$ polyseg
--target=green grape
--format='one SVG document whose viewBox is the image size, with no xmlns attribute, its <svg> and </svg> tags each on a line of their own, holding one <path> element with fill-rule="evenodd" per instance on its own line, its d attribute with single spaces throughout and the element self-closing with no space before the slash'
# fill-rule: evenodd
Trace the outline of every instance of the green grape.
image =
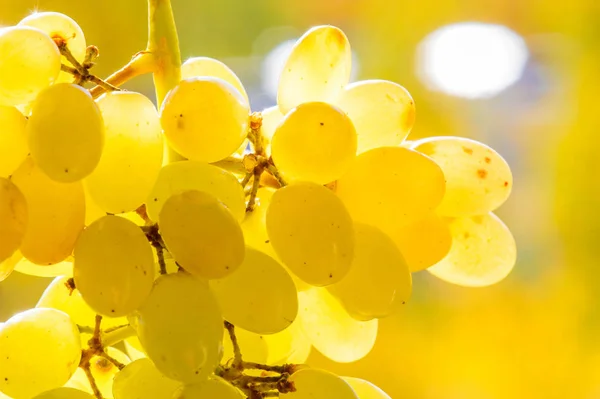
<svg viewBox="0 0 600 399">
<path fill-rule="evenodd" d="M 327 371 L 307 368 L 297 371 L 288 379 L 295 384 L 296 390 L 295 392 L 280 395 L 281 398 L 292 399 L 358 399 L 358 397 L 348 383 L 338 376 Z"/>
<path fill-rule="evenodd" d="M 392 240 L 377 228 L 363 224 L 358 223 L 354 225 L 355 237 L 355 246 L 353 263 L 347 275 L 339 282 L 328 287 L 333 294 L 339 299 L 345 308 L 351 315 L 359 320 L 367 320 L 389 316 L 409 299 L 412 291 L 412 280 L 409 268 L 404 258 Z"/>
<path fill-rule="evenodd" d="M 197 77 L 183 80 L 167 94 L 160 111 L 162 128 L 171 147 L 183 156 L 192 160 L 207 162 L 215 162 L 223 159 L 234 153 L 246 138 L 249 125 L 249 104 L 233 86 L 221 79 L 209 77 Z"/>
<path fill-rule="evenodd" d="M 244 219 L 246 206 L 244 191 L 235 176 L 228 172 L 215 166 L 201 162 L 189 161 L 181 161 L 162 166 L 153 188 L 146 202 L 148 215 L 152 220 L 157 221 L 160 211 L 165 203 L 172 195 L 177 194 L 190 190 L 196 190 L 208 193 L 217 198 L 234 216 L 239 223 Z"/>
<path fill-rule="evenodd" d="M 16 266 L 22 258 L 20 251 L 15 251 L 10 257 L 5 260 L 0 262 L 0 282 L 4 280 L 9 277 L 16 268 Z"/>
<path fill-rule="evenodd" d="M 91 394 L 78 389 L 67 387 L 61 387 L 45 392 L 34 397 L 33 399 L 95 399 Z"/>
<path fill-rule="evenodd" d="M 181 386 L 175 394 L 174 393 L 173 399 L 197 399 L 201 398 L 236 399 L 243 399 L 247 397 L 240 391 L 228 382 L 220 377 L 213 377 L 208 380 L 198 384 Z"/>
<path fill-rule="evenodd" d="M 114 378 L 120 372 L 119 368 L 106 358 L 101 356 L 93 356 L 90 360 L 90 371 L 101 394 L 106 398 L 112 397 Z M 89 393 L 93 393 L 88 378 L 83 369 L 79 368 L 65 386 L 75 388 Z M 104 349 L 107 354 L 122 364 L 127 365 L 131 362 L 129 358 L 124 353 L 117 349 L 112 347 L 108 347 Z"/>
<path fill-rule="evenodd" d="M 44 277 L 52 277 L 63 276 L 72 277 L 73 262 L 69 261 L 65 261 L 50 265 L 43 266 L 37 265 L 22 257 L 19 251 L 19 258 L 15 266 L 17 272 L 33 276 Z"/>
<path fill-rule="evenodd" d="M 516 262 L 517 254 L 515 241 L 510 231 L 498 217 L 491 212 L 485 215 L 451 219 L 446 219 L 453 238 L 452 246 L 447 256 L 438 263 L 427 270 L 444 281 L 463 286 L 474 287 L 480 287 L 494 284 L 505 278 L 513 268 Z"/>
<path fill-rule="evenodd" d="M 351 317 L 343 307 L 341 303 L 324 288 L 315 288 L 310 290 L 299 293 L 299 316 L 304 332 L 314 347 L 331 360 L 341 363 L 347 363 L 359 360 L 366 356 L 374 346 L 378 329 L 378 319 L 367 321 L 359 321 Z"/>
<path fill-rule="evenodd" d="M 95 202 L 91 196 L 86 186 L 84 184 L 85 204 L 85 225 L 88 226 L 95 221 L 100 218 L 106 215 L 106 212 L 101 209 Z"/>
<path fill-rule="evenodd" d="M 438 165 L 429 158 L 415 151 L 400 147 L 382 147 L 365 152 L 358 156 L 348 172 L 337 181 L 336 193 L 342 200 L 355 221 L 361 222 L 375 226 L 385 231 L 395 227 L 409 224 L 427 215 L 440 203 L 444 194 L 445 184 L 444 175 Z"/>
<path fill-rule="evenodd" d="M 7 27 L 0 30 L 0 58 L 2 62 L 0 66 L 0 104 L 10 106 L 25 104 L 35 99 L 39 92 L 52 84 L 59 74 L 61 67 L 60 52 L 52 39 L 45 33 L 38 29 L 22 26 Z"/>
<path fill-rule="evenodd" d="M 278 106 L 273 106 L 262 111 L 261 113 L 262 117 L 261 134 L 265 142 L 265 147 L 267 156 L 271 156 L 271 144 L 273 136 L 277 127 L 285 117 L 280 111 Z"/>
<path fill-rule="evenodd" d="M 321 184 L 325 184 L 336 180 L 346 172 L 356 155 L 357 142 L 355 130 L 351 120 L 339 109 L 327 103 L 312 102 L 302 104 L 290 111 L 276 129 L 272 139 L 271 148 L 273 160 L 285 179 L 289 181 L 309 181 Z"/>
<path fill-rule="evenodd" d="M 162 165 L 163 157 L 163 140 L 159 117 L 154 105 L 147 97 L 135 92 L 111 92 L 101 97 L 97 102 L 104 121 L 105 137 L 104 149 L 98 166 L 85 180 L 86 187 L 94 201 L 104 211 L 110 213 L 122 213 L 134 210 L 144 203 L 154 184 Z"/>
<path fill-rule="evenodd" d="M 77 238 L 84 227 L 85 209 L 85 199 L 82 184 L 78 182 L 69 184 L 58 183 L 48 178 L 34 163 L 30 156 L 15 172 L 10 179 L 19 188 L 25 197 L 29 214 L 27 229 L 20 250 L 25 258 L 38 265 L 50 265 L 58 263 L 66 259 L 72 252 Z"/>
<path fill-rule="evenodd" d="M 25 159 L 28 153 L 25 129 L 27 121 L 26 117 L 13 107 L 4 106 L 0 105 L 0 126 L 2 126 L 2 130 L 0 134 L 0 177 L 9 177 L 19 166 Z"/>
<path fill-rule="evenodd" d="M 9 319 L 0 330 L 0 391 L 15 399 L 28 399 L 38 394 L 48 390 L 60 387 L 66 383 L 78 367 L 81 356 L 81 349 L 79 333 L 76 326 L 66 313 L 54 309 L 42 308 L 36 308 L 19 313 Z"/>
<path fill-rule="evenodd" d="M 181 71 L 182 79 L 186 79 L 196 77 L 212 77 L 221 79 L 234 87 L 243 97 L 248 104 L 249 102 L 248 95 L 240 80 L 232 70 L 222 62 L 212 58 L 206 57 L 194 57 L 186 60 L 181 67 Z"/>
<path fill-rule="evenodd" d="M 0 219 L 2 222 L 0 224 L 0 262 L 3 262 L 9 258 L 18 250 L 22 243 L 28 223 L 28 209 L 26 199 L 20 189 L 12 182 L 4 178 L 0 178 Z"/>
<path fill-rule="evenodd" d="M 172 399 L 174 393 L 181 384 L 180 382 L 172 380 L 164 376 L 155 366 L 150 359 L 144 358 L 135 361 L 129 364 L 115 376 L 114 380 L 112 396 L 116 399 Z"/>
<path fill-rule="evenodd" d="M 239 345 L 242 351 L 244 361 L 253 362 L 261 364 L 265 364 L 268 356 L 268 351 L 265 336 L 257 334 L 236 326 L 235 329 L 235 334 Z M 222 363 L 227 362 L 234 359 L 234 352 L 232 343 L 228 333 L 225 333 L 223 339 L 223 352 Z"/>
<path fill-rule="evenodd" d="M 150 295 L 142 307 L 135 313 L 133 317 L 140 341 L 149 357 L 160 371 L 169 378 L 188 383 L 204 381 L 215 369 L 221 357 L 223 333 L 223 320 L 216 298 L 204 284 L 188 273 L 180 273 L 161 275 L 156 281 Z"/>
<path fill-rule="evenodd" d="M 370 382 L 362 379 L 350 377 L 342 377 L 342 379 L 350 385 L 357 395 L 359 399 L 391 399 L 391 397 L 378 387 Z"/>
<path fill-rule="evenodd" d="M 414 149 L 428 156 L 439 164 L 446 178 L 446 190 L 443 200 L 436 210 L 440 215 L 456 217 L 480 215 L 494 210 L 504 203 L 509 196 L 513 183 L 511 171 L 509 166 L 500 154 L 484 144 L 470 139 L 455 137 L 435 137 L 416 141 L 413 145 Z"/>
<path fill-rule="evenodd" d="M 266 214 L 266 225 L 271 244 L 282 262 L 302 280 L 312 285 L 323 286 L 340 281 L 347 273 L 352 262 L 354 246 L 354 233 L 351 218 L 343 204 L 330 190 L 314 183 L 301 182 L 291 184 L 278 190 L 273 196 Z"/>
<path fill-rule="evenodd" d="M 73 56 L 81 63 L 84 61 L 86 53 L 86 41 L 83 31 L 75 21 L 67 15 L 56 12 L 35 12 L 19 22 L 18 26 L 27 26 L 36 28 L 44 32 L 58 44 L 65 43 Z M 73 82 L 74 76 L 67 72 L 61 71 L 54 83 L 67 82 Z M 61 56 L 61 63 L 67 65 L 71 65 L 65 56 Z"/>
<path fill-rule="evenodd" d="M 293 323 L 281 332 L 274 334 L 261 336 L 266 345 L 268 356 L 265 363 L 273 365 L 275 364 L 294 363 L 304 363 L 308 357 L 311 346 L 310 342 L 303 332 L 300 319 L 296 318 Z M 244 356 L 246 355 L 244 347 Z"/>
<path fill-rule="evenodd" d="M 209 279 L 222 278 L 234 272 L 241 264 L 244 259 L 245 250 L 243 233 L 239 224 L 221 202 L 208 193 L 192 190 L 171 196 L 165 203 L 159 215 L 160 230 L 165 243 L 173 257 L 186 271 L 203 278 Z"/>
<path fill-rule="evenodd" d="M 287 272 L 276 260 L 265 254 L 249 247 L 246 250 L 244 260 L 238 270 L 224 278 L 210 281 L 210 287 L 219 302 L 224 318 L 235 325 L 258 334 L 272 334 L 283 330 L 293 322 L 298 312 L 297 292 L 293 281 Z"/>
<path fill-rule="evenodd" d="M 346 113 L 355 126 L 358 137 L 358 154 L 378 147 L 399 145 L 409 134 L 415 122 L 415 107 L 413 99 L 405 88 L 393 82 L 382 80 L 369 80 L 352 83 L 344 89 L 336 103 Z"/>
<path fill-rule="evenodd" d="M 306 32 L 296 43 L 282 71 L 279 81 L 277 100 L 281 112 L 285 114 L 302 103 L 314 101 L 320 101 L 333 102 L 350 79 L 351 61 L 351 49 L 347 38 L 341 30 L 332 26 L 317 26 Z"/>
</svg>

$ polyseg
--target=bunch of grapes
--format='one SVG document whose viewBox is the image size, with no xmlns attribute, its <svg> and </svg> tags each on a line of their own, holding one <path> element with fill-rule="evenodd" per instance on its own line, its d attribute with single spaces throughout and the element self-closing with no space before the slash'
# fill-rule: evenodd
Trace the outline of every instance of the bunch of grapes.
<svg viewBox="0 0 600 399">
<path fill-rule="evenodd" d="M 406 139 L 415 121 L 415 105 L 409 93 L 396 83 L 376 79 L 350 83 L 351 49 L 344 32 L 330 25 L 312 28 L 298 40 L 280 76 L 277 106 L 251 114 L 247 92 L 226 64 L 199 56 L 179 65 L 178 49 L 150 48 L 105 81 L 91 73 L 99 50 L 87 45 L 79 25 L 66 15 L 42 11 L 0 31 L 0 281 L 14 271 L 55 278 L 34 308 L 15 315 L 0 327 L 0 397 L 19 399 L 150 398 L 287 398 L 384 399 L 390 397 L 370 382 L 304 366 L 312 347 L 336 362 L 353 362 L 367 355 L 375 343 L 379 319 L 391 315 L 408 302 L 412 288 L 411 273 L 426 269 L 446 281 L 467 286 L 485 286 L 503 279 L 515 264 L 515 243 L 507 227 L 491 212 L 507 200 L 512 184 L 510 168 L 499 154 L 480 142 L 456 137 L 437 137 L 411 142 Z M 172 86 L 157 107 L 142 94 L 117 88 L 129 77 L 154 72 L 157 86 Z"/>
</svg>

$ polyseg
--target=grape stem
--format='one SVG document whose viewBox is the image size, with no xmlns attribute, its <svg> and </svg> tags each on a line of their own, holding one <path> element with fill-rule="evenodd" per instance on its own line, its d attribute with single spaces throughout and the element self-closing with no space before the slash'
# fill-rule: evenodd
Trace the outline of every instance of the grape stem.
<svg viewBox="0 0 600 399">
<path fill-rule="evenodd" d="M 90 73 L 89 70 L 94 64 L 93 60 L 97 57 L 97 48 L 93 46 L 89 47 L 86 53 L 86 59 L 83 65 L 73 56 L 65 41 L 56 44 L 60 52 L 73 67 L 61 64 L 61 70 L 71 74 L 75 77 L 76 83 L 81 85 L 88 81 L 92 82 L 102 87 L 106 90 L 113 91 L 120 90 L 119 88 L 105 81 Z"/>
</svg>

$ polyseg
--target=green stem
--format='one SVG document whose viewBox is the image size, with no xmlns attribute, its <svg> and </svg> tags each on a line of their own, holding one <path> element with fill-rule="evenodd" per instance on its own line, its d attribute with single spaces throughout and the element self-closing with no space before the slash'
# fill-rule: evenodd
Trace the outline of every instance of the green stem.
<svg viewBox="0 0 600 399">
<path fill-rule="evenodd" d="M 125 327 L 103 334 L 102 343 L 104 347 L 112 346 L 124 340 L 125 339 L 136 335 L 136 332 L 132 326 L 125 326 Z"/>
</svg>

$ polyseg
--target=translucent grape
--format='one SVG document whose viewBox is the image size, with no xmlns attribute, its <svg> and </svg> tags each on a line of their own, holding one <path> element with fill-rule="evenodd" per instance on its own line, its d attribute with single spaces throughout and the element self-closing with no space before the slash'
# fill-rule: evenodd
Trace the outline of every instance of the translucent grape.
<svg viewBox="0 0 600 399">
<path fill-rule="evenodd" d="M 291 325 L 279 333 L 261 336 L 266 345 L 268 356 L 265 363 L 270 364 L 299 363 L 304 363 L 308 357 L 309 352 L 312 345 L 302 330 L 301 322 L 298 317 Z"/>
<path fill-rule="evenodd" d="M 182 79 L 186 79 L 196 77 L 212 77 L 221 79 L 234 87 L 243 97 L 248 104 L 249 102 L 248 95 L 240 80 L 234 72 L 225 64 L 215 59 L 207 57 L 194 57 L 186 60 L 181 67 L 181 71 Z"/>
<path fill-rule="evenodd" d="M 15 399 L 28 399 L 38 394 L 48 390 L 60 387 L 66 383 L 78 367 L 81 355 L 81 350 L 79 334 L 77 327 L 66 313 L 53 309 L 39 308 L 28 310 L 17 314 L 9 319 L 0 330 L 0 391 Z"/>
<path fill-rule="evenodd" d="M 356 154 L 356 132 L 350 119 L 339 109 L 329 104 L 319 102 L 303 103 L 290 111 L 276 129 L 271 145 L 273 159 L 280 172 L 287 181 L 310 181 L 321 184 L 326 184 L 339 178 L 348 169 Z"/>
<path fill-rule="evenodd" d="M 0 30 L 0 83 L 0 104 L 11 106 L 25 104 L 35 99 L 39 92 L 53 83 L 59 74 L 61 67 L 60 53 L 55 43 L 46 33 L 34 28 L 22 26 L 15 26 Z"/>
<path fill-rule="evenodd" d="M 67 387 L 61 387 L 43 393 L 34 397 L 33 399 L 95 399 L 92 395 L 88 393 L 78 389 Z"/>
<path fill-rule="evenodd" d="M 271 144 L 273 136 L 277 127 L 281 122 L 283 120 L 284 116 L 280 111 L 278 106 L 274 106 L 261 111 L 262 119 L 261 134 L 265 141 L 266 151 L 267 156 L 271 156 Z"/>
<path fill-rule="evenodd" d="M 234 272 L 241 264 L 244 259 L 245 250 L 243 233 L 239 224 L 221 202 L 211 195 L 204 192 L 192 190 L 171 196 L 165 203 L 159 215 L 160 230 L 165 243 L 176 261 L 189 272 L 200 277 L 208 279 L 222 278 Z"/>
<path fill-rule="evenodd" d="M 402 255 L 392 240 L 385 234 L 375 227 L 357 223 L 354 227 L 355 233 L 355 248 L 353 262 L 349 272 L 340 282 L 329 286 L 330 291 L 339 299 L 350 314 L 359 320 L 368 320 L 385 317 L 390 315 L 409 299 L 412 291 L 412 280 L 409 268 Z"/>
<path fill-rule="evenodd" d="M 0 263 L 11 257 L 14 253 L 20 247 L 23 240 L 28 223 L 28 209 L 26 199 L 21 190 L 11 181 L 0 177 L 0 219 L 2 222 L 0 224 Z"/>
<path fill-rule="evenodd" d="M 160 111 L 162 125 L 166 137 L 171 147 L 183 156 L 192 160 L 207 162 L 215 162 L 225 158 L 235 152 L 246 138 L 249 122 L 249 104 L 235 88 L 221 79 L 209 77 L 183 79 L 166 97 Z"/>
<path fill-rule="evenodd" d="M 230 173 L 218 167 L 201 162 L 189 161 L 182 161 L 165 165 L 160 171 L 158 177 L 147 201 L 147 213 L 152 220 L 157 221 L 159 213 L 165 203 L 172 195 L 191 190 L 203 191 L 216 197 L 234 216 L 240 223 L 244 218 L 246 205 L 244 192 L 236 177 Z"/>
<path fill-rule="evenodd" d="M 351 377 L 342 377 L 342 379 L 350 385 L 357 395 L 359 399 L 391 399 L 391 397 L 378 387 L 370 382 L 362 379 Z"/>
<path fill-rule="evenodd" d="M 19 112 L 16 108 L 0 105 L 0 126 L 2 126 L 0 133 L 0 177 L 8 177 L 14 172 L 25 159 L 28 153 L 25 129 L 27 120 L 24 115 Z"/>
<path fill-rule="evenodd" d="M 222 399 L 242 399 L 247 398 L 240 391 L 228 382 L 219 377 L 214 377 L 200 384 L 182 386 L 172 398 L 175 399 L 217 398 Z"/>
<path fill-rule="evenodd" d="M 154 261 L 152 249 L 141 229 L 132 222 L 118 216 L 106 216 L 99 219 L 86 228 L 79 237 L 74 250 L 74 277 L 76 286 L 86 303 L 97 313 L 111 317 L 125 316 L 138 308 L 149 295 L 154 279 Z"/>
<path fill-rule="evenodd" d="M 143 358 L 148 358 L 137 336 L 133 336 L 127 338 L 123 341 L 128 357 L 133 361 Z"/>
<path fill-rule="evenodd" d="M 512 176 L 510 168 L 502 156 L 488 146 L 470 139 L 455 137 L 435 137 L 417 141 L 413 145 L 414 149 L 430 157 L 439 164 L 446 178 L 446 192 L 442 201 L 436 211 L 442 215 L 454 217 L 480 215 L 496 209 L 505 202 L 509 195 L 512 187 Z"/>
<path fill-rule="evenodd" d="M 295 107 L 305 102 L 316 101 L 333 102 L 350 79 L 351 63 L 351 51 L 349 42 L 344 33 L 338 28 L 331 26 L 317 26 L 306 32 L 296 43 L 282 71 L 279 81 L 277 101 L 281 112 L 285 114 Z"/>
<path fill-rule="evenodd" d="M 22 259 L 22 255 L 19 251 L 15 251 L 10 257 L 0 263 L 0 282 L 5 280 L 9 276 L 11 275 L 19 261 Z"/>
<path fill-rule="evenodd" d="M 266 224 L 270 242 L 278 256 L 291 271 L 304 281 L 313 285 L 323 286 L 334 283 L 342 279 L 348 271 L 352 262 L 354 246 L 354 233 L 351 218 L 341 201 L 327 188 L 313 183 L 303 182 L 291 184 L 280 189 L 274 194 L 266 215 Z"/>
<path fill-rule="evenodd" d="M 134 210 L 144 203 L 154 184 L 162 165 L 163 157 L 163 140 L 159 117 L 154 105 L 147 97 L 135 92 L 112 92 L 101 97 L 97 102 L 103 118 L 105 127 L 105 144 L 101 159 L 94 172 L 85 179 L 86 187 L 94 201 L 107 213 L 121 213 Z"/>
<path fill-rule="evenodd" d="M 235 328 L 235 332 L 238 343 L 243 353 L 243 357 L 244 361 L 253 362 L 261 364 L 265 364 L 268 356 L 268 351 L 265 336 L 257 334 L 236 326 Z M 225 333 L 223 339 L 223 350 L 222 363 L 229 361 L 234 359 L 234 352 L 232 343 L 228 333 Z"/>
<path fill-rule="evenodd" d="M 49 265 L 58 263 L 66 259 L 72 252 L 77 238 L 84 227 L 85 207 L 85 198 L 81 183 L 62 184 L 54 181 L 47 177 L 34 163 L 29 157 L 12 176 L 11 180 L 21 191 L 26 198 L 29 217 L 27 229 L 20 250 L 25 258 L 38 265 Z"/>
<path fill-rule="evenodd" d="M 378 147 L 399 145 L 409 134 L 414 124 L 415 118 L 415 107 L 413 99 L 405 88 L 393 82 L 382 80 L 369 80 L 353 83 L 345 87 L 336 103 L 349 117 L 355 126 L 358 137 L 358 154 Z"/>
<path fill-rule="evenodd" d="M 496 215 L 491 213 L 484 215 L 462 218 L 448 219 L 447 221 L 452 235 L 453 241 L 449 254 L 439 263 L 428 269 L 432 274 L 448 282 L 464 286 L 478 287 L 492 285 L 504 279 L 514 267 L 517 255 L 515 240 L 509 230 Z"/>
<path fill-rule="evenodd" d="M 344 309 L 340 302 L 324 288 L 315 288 L 310 290 L 299 293 L 299 315 L 304 332 L 314 347 L 327 357 L 336 362 L 345 363 L 357 361 L 367 355 L 373 347 L 377 336 L 378 326 L 378 320 L 359 321 L 351 317 Z"/>
<path fill-rule="evenodd" d="M 341 378 L 332 373 L 322 370 L 308 368 L 297 371 L 288 379 L 295 384 L 296 392 L 281 395 L 282 398 L 291 399 L 358 399 L 358 397 L 348 383 Z"/>
<path fill-rule="evenodd" d="M 298 310 L 297 293 L 295 285 L 288 273 L 276 260 L 265 254 L 252 248 L 248 247 L 243 262 L 237 271 L 224 278 L 210 281 L 210 286 L 216 297 L 222 310 L 224 318 L 233 324 L 249 331 L 259 334 L 271 334 L 281 331 L 290 325 L 296 317 Z"/>
<path fill-rule="evenodd" d="M 168 378 L 158 371 L 150 359 L 139 359 L 129 364 L 119 373 L 115 377 L 113 385 L 113 395 L 114 399 L 145 399 L 149 398 L 158 399 L 172 399 L 174 393 L 181 383 Z"/>
<path fill-rule="evenodd" d="M 135 314 L 138 336 L 149 357 L 165 376 L 188 383 L 204 381 L 214 370 L 221 357 L 223 333 L 223 319 L 216 299 L 206 286 L 187 273 L 161 275 L 156 281 L 153 290 L 145 303 Z"/>
<path fill-rule="evenodd" d="M 59 182 L 75 182 L 89 175 L 97 166 L 102 153 L 104 142 L 104 126 L 100 112 L 88 91 L 80 86 L 66 83 L 60 83 L 43 90 L 36 98 L 26 127 L 28 143 L 32 157 L 42 170 L 52 179 Z"/>
<path fill-rule="evenodd" d="M 85 202 L 86 207 L 85 212 L 86 212 L 85 217 L 85 225 L 88 226 L 95 221 L 100 218 L 106 215 L 106 212 L 101 209 L 95 202 L 92 198 L 90 194 L 88 189 L 87 189 L 84 184 Z"/>
<path fill-rule="evenodd" d="M 72 276 L 73 263 L 70 261 L 65 261 L 50 265 L 43 266 L 37 265 L 22 257 L 19 251 L 20 260 L 19 258 L 15 266 L 15 270 L 21 273 L 33 276 L 43 277 Z"/>
<path fill-rule="evenodd" d="M 400 147 L 383 147 L 368 151 L 358 156 L 348 172 L 337 181 L 336 193 L 341 198 L 354 220 L 375 226 L 385 231 L 389 228 L 408 224 L 419 219 L 431 212 L 440 202 L 444 194 L 445 185 L 444 176 L 439 166 L 429 158 L 415 151 Z"/>
</svg>

